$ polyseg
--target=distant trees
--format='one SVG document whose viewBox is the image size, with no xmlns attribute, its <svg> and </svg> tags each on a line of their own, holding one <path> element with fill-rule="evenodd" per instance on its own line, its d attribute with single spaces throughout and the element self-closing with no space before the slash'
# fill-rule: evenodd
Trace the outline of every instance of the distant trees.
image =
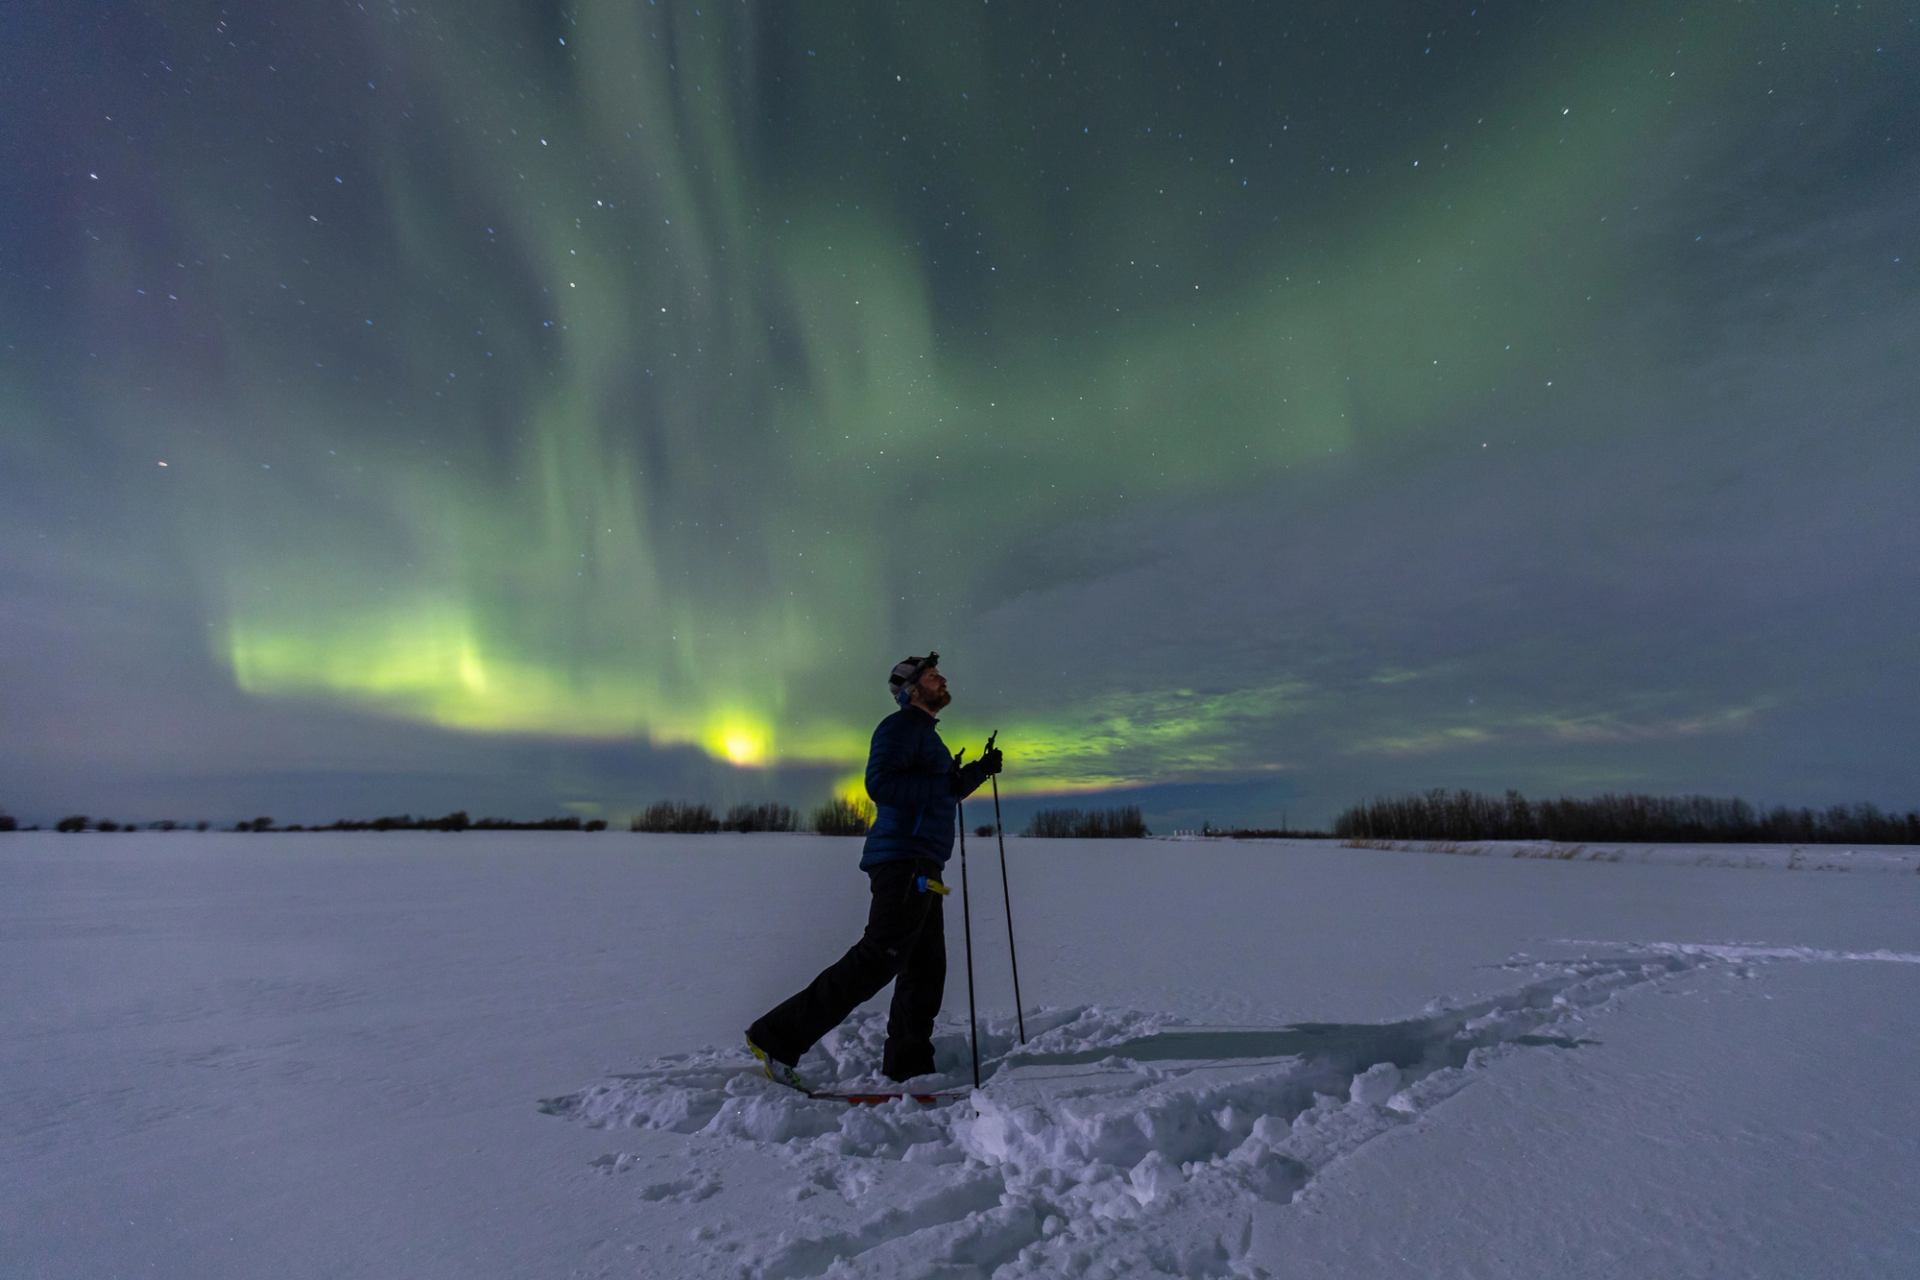
<svg viewBox="0 0 1920 1280">
<path fill-rule="evenodd" d="M 236 833 L 382 831 L 402 830 L 456 832 L 471 830 L 561 830 L 591 832 L 605 831 L 608 824 L 604 819 L 584 820 L 576 816 L 526 821 L 491 818 L 471 820 L 466 811 L 456 811 L 440 817 L 384 816 L 369 820 L 340 819 L 328 825 L 278 827 L 270 815 L 237 821 L 230 830 Z M 138 831 L 142 824 L 98 820 L 77 814 L 61 819 L 55 829 L 64 833 Z M 189 826 L 172 820 L 159 820 L 145 824 L 148 830 L 170 832 Z M 193 822 L 190 829 L 203 833 L 211 829 L 208 820 Z M 0 820 L 11 825 L 13 819 L 0 814 Z M 17 829 L 10 825 L 0 825 L 0 831 Z"/>
<path fill-rule="evenodd" d="M 1093 811 L 1069 808 L 1039 810 L 1032 816 L 1023 834 L 1030 837 L 1099 839 L 1140 838 L 1150 834 L 1137 804 Z"/>
<path fill-rule="evenodd" d="M 647 833 L 708 834 L 722 831 L 743 833 L 758 832 L 792 833 L 801 829 L 800 814 L 790 806 L 772 802 L 735 804 L 728 809 L 724 819 L 716 817 L 712 808 L 706 804 L 681 801 L 657 801 L 630 820 L 631 831 Z M 850 801 L 837 799 L 813 811 L 809 825 L 813 830 L 830 835 L 863 834 L 868 828 L 871 812 Z"/>
<path fill-rule="evenodd" d="M 819 834 L 833 836 L 858 836 L 866 834 L 870 827 L 872 816 L 869 806 L 863 806 L 846 797 L 837 797 L 813 811 L 811 826 Z"/>
<path fill-rule="evenodd" d="M 18 831 L 18 821 L 4 811 L 0 809 L 0 833 Z"/>
<path fill-rule="evenodd" d="M 576 815 L 562 818 L 550 818 L 527 821 L 519 821 L 497 818 L 483 818 L 472 822 L 469 829 L 479 831 L 513 830 L 518 831 L 575 831 L 582 832 L 604 830 L 606 826 L 605 820 L 584 820 Z"/>
<path fill-rule="evenodd" d="M 490 817 L 471 820 L 466 811 L 455 811 L 444 816 L 415 818 L 410 815 L 384 816 L 371 820 L 338 820 L 327 826 L 312 826 L 311 831 L 374 831 L 381 832 L 402 830 L 447 832 L 521 830 L 558 831 L 580 831 L 603 830 L 606 824 L 600 820 L 585 822 L 577 816 L 521 821 Z"/>
<path fill-rule="evenodd" d="M 1282 808 L 1280 823 L 1277 827 L 1222 827 L 1212 824 L 1210 820 L 1204 820 L 1199 834 L 1203 836 L 1242 839 L 1297 839 L 1328 838 L 1329 832 L 1306 829 L 1296 829 L 1291 826 L 1288 811 Z"/>
<path fill-rule="evenodd" d="M 731 807 L 721 825 L 724 830 L 732 832 L 795 832 L 798 828 L 798 815 L 790 806 L 776 803 L 738 804 Z"/>
<path fill-rule="evenodd" d="M 369 829 L 379 831 L 402 830 L 426 830 L 453 833 L 469 831 L 518 830 L 563 830 L 593 832 L 607 829 L 605 820 L 596 819 L 584 821 L 577 817 L 553 818 L 530 821 L 518 821 L 489 817 L 473 820 L 465 810 L 458 810 L 437 818 L 413 818 L 409 815 L 382 817 L 365 824 L 340 820 L 328 827 L 312 827 L 316 831 Z"/>
<path fill-rule="evenodd" d="M 1831 807 L 1825 810 L 1776 808 L 1764 812 L 1743 800 L 1697 796 L 1663 797 L 1610 793 L 1587 799 L 1529 800 L 1514 790 L 1498 798 L 1464 790 L 1433 789 L 1423 794 L 1371 801 L 1354 806 L 1335 818 L 1333 835 L 1353 839 L 1618 841 L 1684 843 L 1920 843 L 1920 812 L 1887 813 L 1870 804 Z"/>
<path fill-rule="evenodd" d="M 649 805 L 644 812 L 631 818 L 630 830 L 635 832 L 692 834 L 717 832 L 721 825 L 708 805 L 674 801 L 659 801 Z"/>
<path fill-rule="evenodd" d="M 124 830 L 130 832 L 137 830 L 137 825 L 133 823 L 122 824 L 113 820 L 101 819 L 96 822 L 85 815 L 71 815 L 60 820 L 56 825 L 56 831 L 64 833 L 80 833 L 91 829 L 103 833 L 114 833 Z"/>
</svg>

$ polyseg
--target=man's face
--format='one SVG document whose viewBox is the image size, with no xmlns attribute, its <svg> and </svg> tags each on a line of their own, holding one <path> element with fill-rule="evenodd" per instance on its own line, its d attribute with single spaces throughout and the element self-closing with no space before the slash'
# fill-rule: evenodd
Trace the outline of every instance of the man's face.
<svg viewBox="0 0 1920 1280">
<path fill-rule="evenodd" d="M 937 712 L 947 706 L 951 701 L 946 679 L 936 666 L 923 672 L 916 684 L 916 700 L 930 711 Z"/>
</svg>

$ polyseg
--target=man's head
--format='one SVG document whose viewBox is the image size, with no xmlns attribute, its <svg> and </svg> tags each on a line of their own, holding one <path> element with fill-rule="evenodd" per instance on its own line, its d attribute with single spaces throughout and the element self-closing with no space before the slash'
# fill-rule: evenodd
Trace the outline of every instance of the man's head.
<svg viewBox="0 0 1920 1280">
<path fill-rule="evenodd" d="M 951 702 L 946 679 L 938 670 L 939 654 L 931 651 L 926 657 L 910 657 L 895 665 L 889 677 L 890 693 L 901 707 L 916 706 L 931 715 L 936 714 Z"/>
</svg>

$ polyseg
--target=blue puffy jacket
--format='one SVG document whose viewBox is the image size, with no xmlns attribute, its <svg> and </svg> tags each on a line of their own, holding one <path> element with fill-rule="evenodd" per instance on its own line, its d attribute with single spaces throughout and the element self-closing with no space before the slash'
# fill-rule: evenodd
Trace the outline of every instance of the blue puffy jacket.
<svg viewBox="0 0 1920 1280">
<path fill-rule="evenodd" d="M 865 778 L 866 788 L 878 811 L 865 840 L 860 865 L 863 870 L 898 859 L 925 858 L 944 864 L 952 853 L 956 822 L 956 766 L 936 728 L 938 719 L 915 707 L 906 707 L 882 720 L 873 734 Z"/>
</svg>

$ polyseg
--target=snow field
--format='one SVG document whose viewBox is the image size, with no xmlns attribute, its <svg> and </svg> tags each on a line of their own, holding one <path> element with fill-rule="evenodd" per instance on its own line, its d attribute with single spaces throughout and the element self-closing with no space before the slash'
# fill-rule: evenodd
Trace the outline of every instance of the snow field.
<svg viewBox="0 0 1920 1280">
<path fill-rule="evenodd" d="M 1432 1276 L 1884 1277 L 1920 1274 L 1920 1230 L 1903 1190 L 1920 1161 L 1920 904 L 1916 877 L 1776 874 L 1690 864 L 1414 856 L 1309 843 L 1008 841 L 1030 1042 L 1015 1043 L 997 875 L 972 867 L 985 1089 L 953 1105 L 858 1108 L 799 1097 L 754 1073 L 739 1028 L 846 947 L 865 912 L 854 842 L 798 837 L 173 835 L 9 838 L 0 850 L 0 1176 L 0 1273 L 25 1277 L 633 1277 Z M 875 1086 L 884 993 L 801 1064 L 820 1083 Z M 954 927 L 936 1084 L 968 1085 L 960 931 Z"/>
</svg>

